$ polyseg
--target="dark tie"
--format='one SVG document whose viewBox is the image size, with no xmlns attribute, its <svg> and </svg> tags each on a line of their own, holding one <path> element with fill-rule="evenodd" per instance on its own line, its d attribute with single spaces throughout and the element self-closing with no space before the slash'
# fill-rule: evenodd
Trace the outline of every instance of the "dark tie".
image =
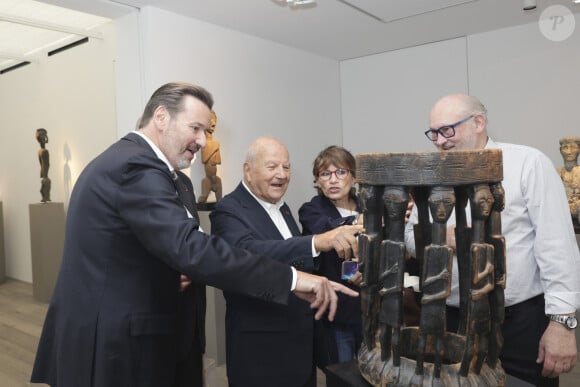
<svg viewBox="0 0 580 387">
<path fill-rule="evenodd" d="M 199 223 L 199 216 L 197 211 L 196 200 L 193 190 L 189 188 L 191 183 L 186 175 L 179 171 L 178 171 L 173 174 L 177 193 L 184 206 L 190 213 Z"/>
</svg>

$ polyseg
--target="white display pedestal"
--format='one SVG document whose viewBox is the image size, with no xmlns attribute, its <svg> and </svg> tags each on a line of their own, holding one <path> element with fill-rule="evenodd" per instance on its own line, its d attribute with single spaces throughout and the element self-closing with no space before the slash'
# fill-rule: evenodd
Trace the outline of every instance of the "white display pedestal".
<svg viewBox="0 0 580 387">
<path fill-rule="evenodd" d="M 206 291 L 207 306 L 206 311 L 206 356 L 215 360 L 215 366 L 219 366 L 226 363 L 225 340 L 225 309 L 226 311 L 225 300 L 221 290 L 213 287 L 207 286 Z M 209 217 L 211 206 L 207 205 L 198 207 L 201 227 L 205 233 L 209 234 L 211 230 L 211 225 Z"/>
<path fill-rule="evenodd" d="M 0 201 L 0 284 L 4 282 L 6 278 L 5 275 L 6 274 L 5 269 L 5 255 L 4 234 L 3 211 L 2 201 L 1 203 Z"/>
<path fill-rule="evenodd" d="M 48 203 L 29 204 L 31 248 L 33 293 L 35 299 L 42 302 L 49 302 L 51 298 L 62 259 L 64 245 L 65 227 L 65 212 L 63 203 L 58 203 L 48 202 Z"/>
</svg>

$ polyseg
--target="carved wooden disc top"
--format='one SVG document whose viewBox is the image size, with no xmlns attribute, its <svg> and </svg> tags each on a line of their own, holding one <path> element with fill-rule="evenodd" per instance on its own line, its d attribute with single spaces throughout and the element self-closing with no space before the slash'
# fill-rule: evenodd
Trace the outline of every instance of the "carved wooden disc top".
<svg viewBox="0 0 580 387">
<path fill-rule="evenodd" d="M 433 185 L 454 186 L 469 184 L 500 182 L 503 178 L 502 153 L 500 149 L 484 149 L 482 150 L 454 151 L 443 152 L 439 151 L 433 152 L 391 153 L 360 154 L 356 155 L 357 165 L 357 182 L 373 185 L 435 186 Z"/>
</svg>

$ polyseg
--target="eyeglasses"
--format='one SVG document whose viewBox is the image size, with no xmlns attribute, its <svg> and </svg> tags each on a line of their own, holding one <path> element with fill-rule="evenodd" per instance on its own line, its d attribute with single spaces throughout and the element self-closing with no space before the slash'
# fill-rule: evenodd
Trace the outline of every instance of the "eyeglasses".
<svg viewBox="0 0 580 387">
<path fill-rule="evenodd" d="M 322 180 L 330 180 L 333 174 L 337 177 L 336 178 L 341 180 L 345 178 L 349 175 L 350 171 L 347 169 L 339 168 L 334 171 L 326 170 L 319 172 L 318 177 Z"/>
<path fill-rule="evenodd" d="M 437 129 L 430 129 L 425 132 L 426 137 L 433 142 L 438 140 L 438 135 L 441 134 L 445 138 L 449 138 L 455 136 L 455 127 L 467 121 L 476 115 L 473 114 L 453 124 L 443 126 Z"/>
</svg>

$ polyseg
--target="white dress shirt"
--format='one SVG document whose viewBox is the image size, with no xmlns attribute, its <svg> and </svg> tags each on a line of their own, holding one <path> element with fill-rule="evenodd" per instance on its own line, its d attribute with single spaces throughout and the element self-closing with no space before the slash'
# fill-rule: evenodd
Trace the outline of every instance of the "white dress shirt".
<svg viewBox="0 0 580 387">
<path fill-rule="evenodd" d="M 501 143 L 496 143 L 489 138 L 485 149 L 501 148 L 503 155 L 503 185 L 505 192 L 505 210 L 501 213 L 502 225 L 502 233 L 506 240 L 507 282 L 505 293 L 505 306 L 510 306 L 544 293 L 546 314 L 566 314 L 574 312 L 580 305 L 580 255 L 573 228 L 569 209 L 563 183 L 550 159 L 538 150 L 527 146 Z M 406 248 L 415 256 L 413 227 L 418 221 L 416 208 L 414 207 L 405 231 Z M 446 303 L 453 306 L 459 306 L 458 277 L 457 260 L 454 256 L 452 278 L 452 292 Z M 453 211 L 447 225 L 455 225 L 455 211 Z M 466 209 L 467 221 L 472 222 L 468 205 Z"/>
<path fill-rule="evenodd" d="M 284 205 L 284 201 L 282 199 L 277 203 L 273 204 L 265 201 L 256 196 L 252 192 L 247 186 L 243 180 L 242 184 L 244 187 L 256 200 L 265 210 L 268 214 L 284 239 L 288 239 L 292 237 L 292 234 L 280 210 L 280 208 Z M 292 266 L 290 266 L 292 271 L 293 277 L 291 287 L 292 292 L 295 289 L 297 280 L 297 274 L 296 269 Z M 312 238 L 312 251 L 314 252 L 314 243 Z"/>
</svg>

